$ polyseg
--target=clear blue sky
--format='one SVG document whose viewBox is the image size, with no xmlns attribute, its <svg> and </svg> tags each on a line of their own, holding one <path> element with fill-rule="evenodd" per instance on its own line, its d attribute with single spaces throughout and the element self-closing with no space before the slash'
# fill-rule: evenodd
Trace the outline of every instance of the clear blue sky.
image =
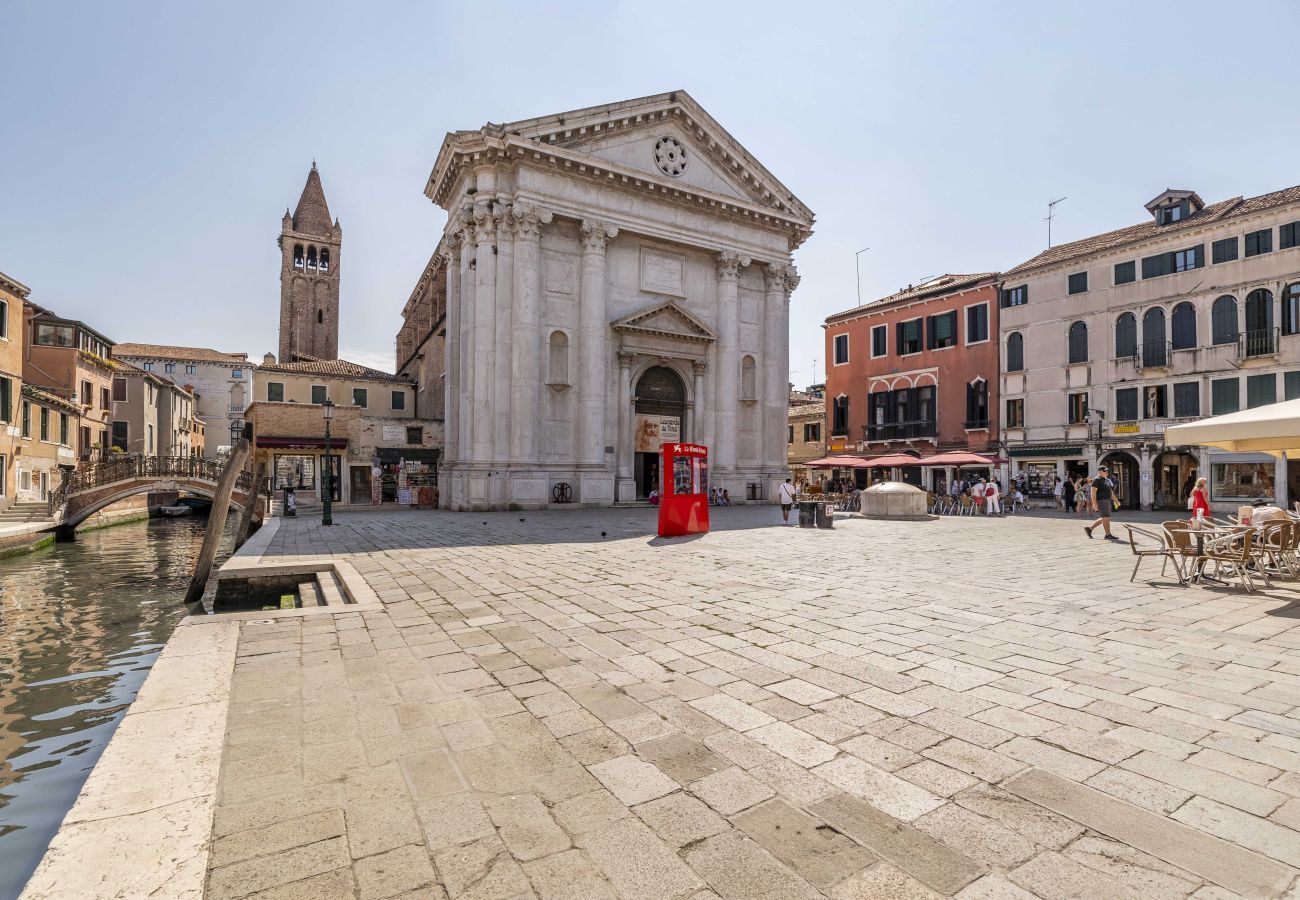
<svg viewBox="0 0 1300 900">
<path fill-rule="evenodd" d="M 203 345 L 259 355 L 276 347 L 279 217 L 296 200 L 312 158 L 318 159 L 331 209 L 343 222 L 341 354 L 390 368 L 401 309 L 435 242 L 444 217 L 421 192 L 445 132 L 682 88 L 689 92 L 817 213 L 816 233 L 796 255 L 803 280 L 791 307 L 791 378 L 802 385 L 824 371 L 821 320 L 855 303 L 854 252 L 862 247 L 862 294 L 867 300 L 937 273 L 1006 269 L 1044 248 L 1046 201 L 1063 195 L 1054 236 L 1068 240 L 1142 220 L 1142 204 L 1168 186 L 1196 189 L 1208 202 L 1300 184 L 1300 87 L 1293 45 L 1300 28 L 1300 3 L 1272 3 L 568 3 L 58 3 L 10 1 L 0 11 L 4 50 L 0 86 L 0 270 L 32 286 L 33 300 L 92 323 L 116 340 Z"/>
</svg>

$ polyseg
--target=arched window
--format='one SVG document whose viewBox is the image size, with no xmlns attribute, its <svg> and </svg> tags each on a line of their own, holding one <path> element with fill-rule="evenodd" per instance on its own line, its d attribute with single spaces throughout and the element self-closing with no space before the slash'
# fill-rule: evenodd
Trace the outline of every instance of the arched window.
<svg viewBox="0 0 1300 900">
<path fill-rule="evenodd" d="M 1196 314 L 1194 304 L 1185 301 L 1175 306 L 1172 315 L 1172 346 L 1174 350 L 1191 349 L 1197 345 L 1196 327 Z"/>
<path fill-rule="evenodd" d="M 329 270 L 329 250 L 322 247 L 319 257 L 319 267 L 322 272 Z"/>
<path fill-rule="evenodd" d="M 1274 336 L 1273 296 L 1270 290 L 1260 288 L 1249 292 L 1245 302 L 1245 321 L 1246 355 L 1253 356 L 1272 354 L 1275 350 L 1276 341 Z"/>
<path fill-rule="evenodd" d="M 1143 323 L 1143 333 L 1142 354 L 1144 367 L 1161 367 L 1167 365 L 1167 348 L 1165 332 L 1165 314 L 1162 307 L 1153 307 L 1144 314 Z"/>
<path fill-rule="evenodd" d="M 306 265 L 308 269 L 317 269 L 317 258 L 316 249 L 314 246 L 308 248 Z"/>
<path fill-rule="evenodd" d="M 1115 334 L 1116 358 L 1122 359 L 1135 357 L 1137 353 L 1137 327 L 1136 318 L 1133 313 L 1122 313 L 1116 321 Z"/>
<path fill-rule="evenodd" d="M 1069 356 L 1069 364 L 1088 362 L 1088 344 L 1087 325 L 1082 321 L 1075 321 L 1069 328 L 1068 334 Z"/>
<path fill-rule="evenodd" d="M 1300 282 L 1293 282 L 1283 289 L 1281 297 L 1281 328 L 1283 334 L 1295 334 L 1300 333 Z"/>
<path fill-rule="evenodd" d="M 988 383 L 982 378 L 978 378 L 967 385 L 967 409 L 965 427 L 969 429 L 987 428 L 989 423 L 988 402 Z"/>
<path fill-rule="evenodd" d="M 1223 295 L 1216 299 L 1212 307 L 1212 343 L 1216 345 L 1234 343 L 1237 339 L 1238 330 L 1237 317 L 1237 303 L 1236 298 L 1230 295 Z"/>
<path fill-rule="evenodd" d="M 304 262 L 303 246 L 300 244 L 296 244 L 293 251 L 294 257 L 293 264 L 295 268 L 303 268 Z"/>
<path fill-rule="evenodd" d="M 568 366 L 568 356 L 569 342 L 566 332 L 555 330 L 549 337 L 549 353 L 548 384 L 555 385 L 569 385 Z"/>
<path fill-rule="evenodd" d="M 848 435 L 848 417 L 849 397 L 841 395 L 834 399 L 832 407 L 832 435 Z"/>
<path fill-rule="evenodd" d="M 748 401 L 753 401 L 757 399 L 756 377 L 756 364 L 753 356 L 747 355 L 742 359 L 741 368 L 741 400 Z"/>
<path fill-rule="evenodd" d="M 1024 370 L 1024 354 L 1023 337 L 1020 332 L 1012 332 L 1008 338 L 1006 352 L 1006 372 L 1019 372 Z"/>
</svg>

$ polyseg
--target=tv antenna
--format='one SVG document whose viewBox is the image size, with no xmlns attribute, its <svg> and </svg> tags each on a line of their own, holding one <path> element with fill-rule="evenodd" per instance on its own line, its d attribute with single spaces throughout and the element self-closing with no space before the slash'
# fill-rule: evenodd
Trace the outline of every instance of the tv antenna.
<svg viewBox="0 0 1300 900">
<path fill-rule="evenodd" d="M 855 272 L 857 279 L 857 296 L 858 306 L 862 306 L 861 295 L 860 268 L 859 262 L 860 260 L 860 255 L 870 249 L 869 247 L 858 251 L 855 255 Z"/>
<path fill-rule="evenodd" d="M 1052 226 L 1052 222 L 1054 218 L 1054 207 L 1058 204 L 1069 198 L 1067 197 L 1061 197 L 1048 203 L 1049 214 L 1043 221 L 1047 222 L 1048 238 L 1048 248 L 1052 247 L 1052 236 L 1051 232 Z"/>
</svg>

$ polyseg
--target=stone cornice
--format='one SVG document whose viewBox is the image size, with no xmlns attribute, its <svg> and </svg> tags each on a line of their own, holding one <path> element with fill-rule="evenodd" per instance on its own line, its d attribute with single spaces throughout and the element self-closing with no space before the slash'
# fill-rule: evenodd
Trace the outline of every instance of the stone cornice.
<svg viewBox="0 0 1300 900">
<path fill-rule="evenodd" d="M 638 333 L 681 340 L 709 343 L 716 341 L 718 335 L 675 302 L 669 301 L 639 311 L 616 321 L 611 324 L 613 331 L 621 333 Z M 668 328 L 656 320 L 662 320 L 664 313 L 678 324 L 680 328 Z"/>
</svg>

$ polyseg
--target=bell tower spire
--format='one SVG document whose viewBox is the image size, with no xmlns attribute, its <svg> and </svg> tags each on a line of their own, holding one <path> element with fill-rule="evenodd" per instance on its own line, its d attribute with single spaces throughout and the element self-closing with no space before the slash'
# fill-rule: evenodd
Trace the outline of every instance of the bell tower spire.
<svg viewBox="0 0 1300 900">
<path fill-rule="evenodd" d="M 341 258 L 342 229 L 337 220 L 331 217 L 315 159 L 297 204 L 291 215 L 286 209 L 278 242 L 281 252 L 281 298 L 279 340 L 280 361 L 292 362 L 296 356 L 303 355 L 324 359 L 336 359 L 338 354 L 339 269 Z"/>
</svg>

